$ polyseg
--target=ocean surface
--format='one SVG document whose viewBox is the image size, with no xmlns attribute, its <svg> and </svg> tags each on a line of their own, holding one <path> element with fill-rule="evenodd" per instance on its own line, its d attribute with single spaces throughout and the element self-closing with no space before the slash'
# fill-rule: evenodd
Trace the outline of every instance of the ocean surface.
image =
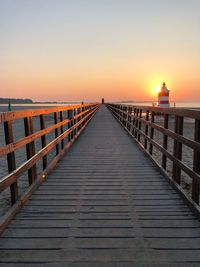
<svg viewBox="0 0 200 267">
<path fill-rule="evenodd" d="M 59 106 L 74 105 L 72 104 L 74 103 L 67 104 L 58 103 L 52 104 L 44 104 L 40 103 L 42 104 L 12 104 L 11 108 L 12 110 L 12 111 L 24 109 L 28 109 L 48 107 Z M 200 109 L 200 101 L 179 101 L 173 102 L 174 101 L 170 102 L 170 107 L 185 108 L 195 108 Z M 156 102 L 150 101 L 145 101 L 143 102 L 122 102 L 121 104 L 137 105 L 144 106 L 151 106 L 156 104 Z M 7 112 L 8 110 L 8 105 L 6 104 L 0 104 L 0 112 Z M 75 103 L 74 104 L 78 104 L 79 103 Z M 119 103 L 118 101 L 117 103 Z"/>
<path fill-rule="evenodd" d="M 81 103 L 70 103 L 64 104 L 60 103 L 50 104 L 42 103 L 40 104 L 13 104 L 11 105 L 11 109 L 12 111 L 24 109 L 28 109 L 43 108 L 58 106 L 63 106 L 72 105 L 74 105 L 72 104 L 77 105 Z M 8 104 L 0 104 L 0 112 L 7 112 L 8 110 Z"/>
<path fill-rule="evenodd" d="M 183 108 L 190 108 L 194 109 L 195 108 L 200 109 L 200 101 L 175 101 L 177 102 L 171 101 L 170 103 L 170 107 Z M 122 104 L 134 105 L 145 106 L 150 106 L 157 105 L 157 102 L 149 101 L 145 101 L 143 102 L 123 102 Z"/>
</svg>

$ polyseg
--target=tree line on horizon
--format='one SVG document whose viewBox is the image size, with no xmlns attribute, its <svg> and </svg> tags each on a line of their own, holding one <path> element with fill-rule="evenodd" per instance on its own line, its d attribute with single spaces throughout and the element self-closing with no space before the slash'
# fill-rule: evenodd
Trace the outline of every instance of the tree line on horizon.
<svg viewBox="0 0 200 267">
<path fill-rule="evenodd" d="M 28 99 L 14 98 L 0 98 L 0 104 L 8 104 L 8 103 L 12 104 L 21 103 L 19 104 L 28 103 L 33 103 L 32 99 Z"/>
</svg>

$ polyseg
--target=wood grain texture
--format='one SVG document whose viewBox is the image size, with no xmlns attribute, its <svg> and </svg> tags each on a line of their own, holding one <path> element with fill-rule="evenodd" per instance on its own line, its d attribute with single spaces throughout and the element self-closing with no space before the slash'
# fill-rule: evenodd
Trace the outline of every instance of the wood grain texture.
<svg viewBox="0 0 200 267">
<path fill-rule="evenodd" d="M 28 203 L 9 226 L 0 239 L 0 266 L 74 266 L 78 267 L 93 266 L 119 267 L 128 266 L 200 266 L 200 223 L 194 216 L 189 208 L 170 186 L 154 166 L 152 162 L 146 157 L 113 117 L 107 109 L 103 106 L 91 122 L 89 126 L 79 138 L 66 156 L 61 160 L 56 169 L 49 174 L 46 181 L 33 195 Z"/>
</svg>

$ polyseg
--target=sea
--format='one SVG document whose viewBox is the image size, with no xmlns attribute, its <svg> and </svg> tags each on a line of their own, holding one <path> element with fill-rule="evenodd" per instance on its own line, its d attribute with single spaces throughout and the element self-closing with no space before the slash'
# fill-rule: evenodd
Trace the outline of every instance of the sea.
<svg viewBox="0 0 200 267">
<path fill-rule="evenodd" d="M 200 101 L 171 101 L 170 103 L 170 107 L 177 108 L 195 109 L 200 109 Z M 138 101 L 130 102 L 126 101 L 128 102 L 121 102 L 121 104 L 133 105 L 146 106 L 157 106 L 157 102 L 150 101 L 136 102 Z"/>
<path fill-rule="evenodd" d="M 47 107 L 59 106 L 63 106 L 77 104 L 79 103 L 49 103 L 51 104 L 45 103 L 39 103 L 41 104 L 36 103 L 30 104 L 13 104 L 11 105 L 11 109 L 12 111 L 24 109 L 31 109 Z M 171 101 L 170 103 L 170 107 L 195 109 L 200 109 L 200 101 L 175 101 L 177 102 Z M 122 101 L 124 102 L 116 102 L 119 104 L 135 105 L 144 106 L 154 106 L 158 103 L 151 101 L 136 101 L 132 102 L 126 101 L 128 102 Z M 8 104 L 0 104 L 0 113 L 3 112 L 7 112 L 8 110 Z"/>
<path fill-rule="evenodd" d="M 11 104 L 11 111 L 13 111 L 25 109 L 31 109 L 42 108 L 58 106 L 77 105 L 75 104 L 81 104 L 76 102 L 77 103 L 52 103 L 54 104 L 50 103 L 39 103 L 23 104 Z M 9 107 L 8 108 L 8 104 L 0 104 L 0 113 L 3 112 L 7 112 Z"/>
</svg>

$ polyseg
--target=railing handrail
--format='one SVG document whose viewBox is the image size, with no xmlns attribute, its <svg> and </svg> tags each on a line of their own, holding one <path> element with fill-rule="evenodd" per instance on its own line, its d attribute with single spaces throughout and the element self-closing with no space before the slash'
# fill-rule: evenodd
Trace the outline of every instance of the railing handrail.
<svg viewBox="0 0 200 267">
<path fill-rule="evenodd" d="M 0 157 L 7 156 L 8 175 L 0 178 L 0 192 L 1 192 L 10 187 L 12 208 L 8 211 L 0 222 L 0 234 L 8 223 L 14 216 L 21 206 L 30 196 L 33 192 L 33 188 L 36 188 L 44 179 L 46 175 L 53 168 L 57 162 L 63 155 L 65 151 L 69 148 L 84 129 L 99 108 L 100 104 L 96 103 L 92 103 L 90 104 L 75 105 L 56 107 L 46 109 L 22 110 L 2 113 L 0 123 L 4 124 L 4 128 L 6 144 L 2 147 L 0 147 Z M 13 124 L 17 119 L 24 119 L 24 123 L 25 137 L 14 141 Z M 24 172 L 28 171 L 29 186 L 24 195 L 19 197 L 18 192 L 18 179 Z M 27 158 L 20 166 L 16 166 L 15 152 L 26 145 L 26 152 Z M 52 114 L 53 124 L 45 128 L 45 114 Z M 33 117 L 38 117 L 40 122 L 40 130 L 34 131 L 33 122 Z M 47 156 L 52 149 L 55 149 L 56 154 L 48 165 Z M 35 140 L 39 138 L 41 141 L 41 147 L 39 151 L 35 152 Z M 40 159 L 42 162 L 42 170 L 38 176 L 36 166 Z M 46 135 L 50 133 L 54 134 L 54 139 L 48 142 L 47 144 Z M 67 110 L 67 114 L 63 112 Z M 64 125 L 67 128 L 64 130 Z"/>
<path fill-rule="evenodd" d="M 24 110 L 20 110 L 4 112 L 0 113 L 0 123 L 3 123 L 8 121 L 12 121 L 25 118 L 26 117 L 31 117 L 48 114 L 55 112 L 57 112 L 71 110 L 86 107 L 97 104 L 99 103 L 90 103 L 86 104 L 71 105 L 65 106 L 59 106 L 47 108 L 29 109 Z"/>
<path fill-rule="evenodd" d="M 200 120 L 200 110 L 195 109 L 181 108 L 174 108 L 172 107 L 168 108 L 164 108 L 151 106 L 147 106 L 127 104 L 120 104 L 110 103 L 108 104 L 115 105 L 116 105 L 124 107 L 130 107 L 138 109 L 143 109 L 145 112 L 145 110 L 152 111 L 158 113 L 166 114 L 171 115 L 180 116 L 189 118 L 198 119 Z"/>
<path fill-rule="evenodd" d="M 163 108 L 146 106 L 118 104 L 108 103 L 107 105 L 113 114 L 120 122 L 129 133 L 133 137 L 156 164 L 163 172 L 174 184 L 179 190 L 181 185 L 181 170 L 185 172 L 192 180 L 192 194 L 191 198 L 186 194 L 184 193 L 185 196 L 195 208 L 200 212 L 199 200 L 200 196 L 200 110 L 177 109 L 171 108 Z M 194 140 L 183 136 L 184 117 L 190 118 L 194 119 Z M 193 150 L 193 168 L 191 168 L 182 161 L 182 145 L 185 145 Z M 162 164 L 158 163 L 153 156 L 153 149 L 154 147 L 162 153 Z M 154 129 L 162 133 L 162 145 L 154 139 Z M 167 158 L 172 161 L 172 178 L 166 171 Z M 163 121 L 164 125 L 162 126 L 155 122 L 155 114 L 163 115 L 164 120 Z M 174 124 L 174 131 L 169 129 L 168 130 L 169 122 L 169 115 L 175 115 Z M 168 151 L 168 137 L 172 138 L 174 143 L 173 152 Z M 145 139 L 141 142 L 141 136 Z M 183 194 L 183 189 L 180 190 Z M 143 124 L 144 128 L 141 128 Z"/>
<path fill-rule="evenodd" d="M 179 140 L 182 144 L 186 145 L 191 148 L 196 149 L 200 152 L 200 143 L 197 142 L 193 140 L 187 138 L 182 135 L 179 134 L 172 131 L 172 130 L 165 128 L 150 121 L 146 121 L 145 119 L 138 117 L 137 116 L 137 120 L 157 130 L 162 133 L 167 135 L 172 138 L 177 140 L 178 142 Z M 122 111 L 120 112 L 126 115 L 127 115 L 127 113 L 126 111 Z M 162 113 L 170 115 L 172 114 L 161 112 L 159 113 L 164 114 Z M 139 106 L 137 106 L 137 109 L 140 107 L 140 109 L 144 107 Z M 134 118 L 134 115 L 132 114 L 130 114 L 131 117 Z M 130 122 L 126 122 L 129 124 L 130 124 Z M 132 106 L 135 108 L 136 106 Z M 147 110 L 149 110 L 148 108 Z"/>
<path fill-rule="evenodd" d="M 77 119 L 86 113 L 87 113 L 87 110 L 75 115 L 73 119 L 67 119 L 50 126 L 42 130 L 40 130 L 23 138 L 18 140 L 18 141 L 11 143 L 2 147 L 0 147 L 0 157 L 8 154 L 17 150 L 18 149 L 44 135 L 49 133 L 58 128 L 70 122 L 74 119 Z"/>
</svg>

